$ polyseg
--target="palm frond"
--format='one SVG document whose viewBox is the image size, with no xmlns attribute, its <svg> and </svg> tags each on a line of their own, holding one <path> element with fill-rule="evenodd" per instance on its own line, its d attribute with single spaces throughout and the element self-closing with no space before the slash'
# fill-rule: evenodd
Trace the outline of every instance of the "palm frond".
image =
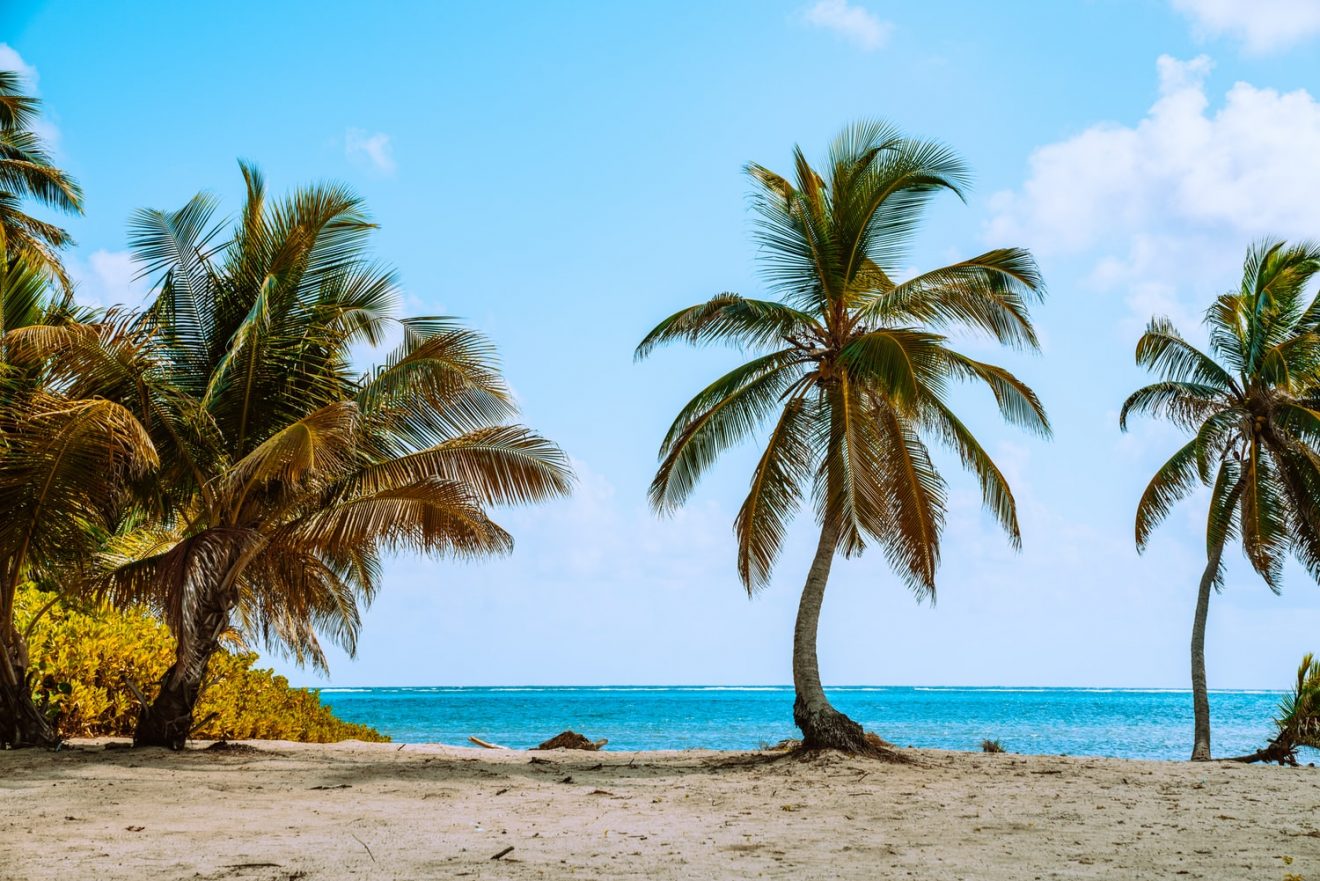
<svg viewBox="0 0 1320 881">
<path fill-rule="evenodd" d="M 936 587 L 935 576 L 939 561 L 940 536 L 943 530 L 946 505 L 946 488 L 914 426 L 892 408 L 878 404 L 873 412 L 880 425 L 881 455 L 884 466 L 878 473 L 884 488 L 889 516 L 881 531 L 866 523 L 867 530 L 883 547 L 890 564 L 920 598 L 934 600 Z"/>
<path fill-rule="evenodd" d="M 1240 392 L 1237 382 L 1228 372 L 1207 355 L 1199 351 L 1184 339 L 1168 319 L 1156 318 L 1151 321 L 1137 345 L 1136 361 L 1139 366 L 1145 366 L 1171 382 L 1182 382 L 1213 389 L 1218 392 Z"/>
<path fill-rule="evenodd" d="M 1226 410 L 1222 390 L 1212 386 L 1183 381 L 1163 381 L 1148 385 L 1131 394 L 1124 403 L 1120 411 L 1120 429 L 1127 431 L 1130 417 L 1140 414 L 1166 418 L 1182 427 L 1196 429 L 1206 420 Z"/>
<path fill-rule="evenodd" d="M 917 322 L 936 328 L 959 327 L 985 332 L 1004 345 L 1038 348 L 1038 342 L 1028 312 L 1028 302 L 1040 299 L 1044 293 L 1044 283 L 1033 257 L 1023 249 L 1009 248 L 994 250 L 962 262 L 921 274 L 886 291 L 882 290 L 863 299 L 857 313 L 861 320 L 888 324 Z"/>
<path fill-rule="evenodd" d="M 943 337 L 911 328 L 894 328 L 873 331 L 856 336 L 840 349 L 837 363 L 848 372 L 853 382 L 884 396 L 895 406 L 907 413 L 914 412 L 924 389 L 938 393 L 948 372 Z"/>
<path fill-rule="evenodd" d="M 661 463 L 650 489 L 651 505 L 659 512 L 673 511 L 690 495 L 701 475 L 722 453 L 750 436 L 768 417 L 783 395 L 802 375 L 802 370 L 791 363 L 785 364 L 786 356 L 782 353 L 774 353 L 736 369 L 703 390 L 679 413 L 661 447 Z"/>
<path fill-rule="evenodd" d="M 1157 470 L 1142 495 L 1137 507 L 1135 533 L 1138 551 L 1144 551 L 1154 528 L 1167 517 L 1175 503 L 1185 497 L 1195 489 L 1199 478 L 1198 459 L 1201 448 L 1197 440 L 1193 439 L 1181 448 Z"/>
<path fill-rule="evenodd" d="M 804 496 L 804 488 L 812 473 L 814 456 L 812 441 L 818 408 L 804 395 L 795 395 L 786 403 L 753 474 L 751 486 L 734 524 L 738 543 L 738 571 L 740 580 L 750 595 L 768 584 L 771 571 L 785 540 L 788 523 L 799 507 Z"/>
<path fill-rule="evenodd" d="M 1005 421 L 1044 437 L 1051 437 L 1052 429 L 1043 405 L 1033 390 L 1009 371 L 1000 367 L 972 359 L 959 353 L 944 348 L 942 355 L 947 361 L 949 372 L 960 378 L 980 381 L 989 388 Z"/>
<path fill-rule="evenodd" d="M 956 451 L 963 466 L 976 476 L 985 507 L 1003 528 L 1013 549 L 1020 549 L 1022 540 L 1017 517 L 1016 503 L 1006 478 L 969 429 L 961 422 L 947 405 L 936 396 L 927 396 L 921 403 L 921 424 L 934 433 L 936 437 Z"/>
<path fill-rule="evenodd" d="M 0 459 L 0 510 L 7 512 L 0 524 L 0 557 L 9 562 L 8 583 L 0 588 L 10 590 L 30 572 L 54 572 L 85 555 L 95 543 L 95 529 L 105 529 L 113 523 L 127 483 L 160 464 L 148 433 L 129 411 L 109 400 L 66 401 L 40 392 L 28 398 L 22 410 L 12 414 L 20 423 L 6 426 L 4 452 Z"/>
<path fill-rule="evenodd" d="M 663 321 L 648 333 L 636 349 L 635 356 L 640 361 L 662 344 L 680 340 L 695 345 L 717 342 L 729 342 L 747 349 L 756 349 L 781 342 L 790 337 L 806 335 L 820 337 L 824 331 L 810 314 L 777 302 L 747 299 L 733 293 L 723 293 L 704 303 L 681 310 Z"/>
<path fill-rule="evenodd" d="M 571 488 L 573 478 L 567 457 L 558 446 L 519 424 L 477 429 L 424 450 L 392 458 L 368 466 L 347 480 L 355 491 L 370 492 L 438 479 L 465 485 L 484 505 L 528 504 L 567 495 Z"/>
<path fill-rule="evenodd" d="M 1258 444 L 1250 444 L 1242 464 L 1241 483 L 1242 487 L 1239 516 L 1243 548 L 1249 561 L 1273 592 L 1280 593 L 1283 557 L 1288 545 L 1287 516 L 1276 472 Z"/>
</svg>

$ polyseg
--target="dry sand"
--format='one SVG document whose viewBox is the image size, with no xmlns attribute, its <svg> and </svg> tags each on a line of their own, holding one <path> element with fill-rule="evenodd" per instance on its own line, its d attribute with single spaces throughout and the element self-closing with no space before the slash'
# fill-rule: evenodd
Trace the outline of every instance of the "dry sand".
<svg viewBox="0 0 1320 881">
<path fill-rule="evenodd" d="M 1320 881 L 1320 770 L 905 750 L 916 764 L 898 766 L 838 758 L 738 765 L 728 753 L 564 753 L 491 752 L 447 747 L 350 744 L 324 746 L 266 743 L 238 751 L 136 752 L 89 745 L 59 754 L 31 751 L 0 753 L 0 877 L 6 881 L 113 881 L 117 879 L 485 879 L 625 878 L 960 879 L 1241 879 L 1281 881 L 1289 874 Z"/>
</svg>

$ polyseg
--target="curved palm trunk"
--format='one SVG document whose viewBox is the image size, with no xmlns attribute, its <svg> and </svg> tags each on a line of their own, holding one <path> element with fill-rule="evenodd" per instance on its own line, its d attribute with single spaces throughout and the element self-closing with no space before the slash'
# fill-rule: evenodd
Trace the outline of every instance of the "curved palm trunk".
<svg viewBox="0 0 1320 881">
<path fill-rule="evenodd" d="M 827 525 L 822 527 L 820 541 L 803 589 L 794 632 L 793 673 L 795 690 L 794 721 L 803 733 L 802 748 L 807 750 L 832 749 L 854 754 L 871 752 L 862 727 L 830 704 L 821 685 L 817 655 L 817 631 L 824 594 L 838 538 L 837 530 Z"/>
<path fill-rule="evenodd" d="M 0 625 L 0 746 L 8 747 L 37 746 L 53 748 L 59 745 L 59 739 L 54 730 L 35 704 L 27 678 L 27 654 L 24 640 L 11 623 Z"/>
<path fill-rule="evenodd" d="M 180 640 L 175 662 L 162 677 L 158 694 L 150 705 L 141 710 L 134 735 L 134 746 L 158 746 L 178 750 L 183 748 L 194 726 L 194 711 L 201 693 L 207 666 L 212 655 L 218 650 L 220 638 L 229 627 L 232 604 L 231 593 L 214 584 L 199 598 L 197 608 L 192 620 L 184 623 L 195 637 L 191 654 L 187 653 L 184 641 Z"/>
<path fill-rule="evenodd" d="M 1205 664 L 1205 634 L 1210 596 L 1221 559 L 1224 545 L 1222 540 L 1211 551 L 1200 583 L 1191 640 L 1191 671 L 1194 712 L 1194 744 L 1191 761 L 1211 761 L 1211 740 L 1210 713 Z"/>
<path fill-rule="evenodd" d="M 1294 746 L 1276 739 L 1270 742 L 1266 747 L 1251 754 L 1227 758 L 1221 761 L 1227 761 L 1244 763 L 1265 762 L 1275 762 L 1280 765 L 1286 765 L 1297 766 L 1296 750 Z"/>
</svg>

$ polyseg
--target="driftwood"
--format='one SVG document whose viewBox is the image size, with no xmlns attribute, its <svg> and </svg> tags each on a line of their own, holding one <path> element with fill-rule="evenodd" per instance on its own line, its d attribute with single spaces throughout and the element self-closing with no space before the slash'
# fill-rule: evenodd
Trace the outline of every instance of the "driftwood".
<svg viewBox="0 0 1320 881">
<path fill-rule="evenodd" d="M 1247 755 L 1226 758 L 1221 761 L 1227 761 L 1244 763 L 1265 762 L 1275 762 L 1280 765 L 1298 766 L 1296 754 L 1296 747 L 1286 741 L 1281 741 L 1276 739 L 1263 749 Z"/>
<path fill-rule="evenodd" d="M 480 739 L 475 736 L 470 736 L 469 741 L 478 746 L 487 749 L 502 750 L 510 748 L 499 745 Z"/>
<path fill-rule="evenodd" d="M 568 730 L 540 744 L 532 749 L 539 750 L 567 749 L 591 751 L 598 751 L 608 743 L 607 739 L 592 741 L 578 733 Z"/>
</svg>

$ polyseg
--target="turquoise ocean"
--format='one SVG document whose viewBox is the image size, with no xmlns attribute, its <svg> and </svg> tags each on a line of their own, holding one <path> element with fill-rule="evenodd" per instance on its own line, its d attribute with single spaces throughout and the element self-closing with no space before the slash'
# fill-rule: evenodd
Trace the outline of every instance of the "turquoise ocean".
<svg viewBox="0 0 1320 881">
<path fill-rule="evenodd" d="M 609 742 L 608 749 L 633 750 L 709 748 L 749 749 L 796 735 L 791 718 L 792 688 L 767 686 L 619 686 L 615 687 L 490 687 L 322 688 L 320 698 L 346 720 L 369 724 L 399 742 L 468 745 L 469 734 L 509 747 L 528 748 L 568 728 Z M 1009 752 L 1184 760 L 1190 751 L 1192 712 L 1190 693 L 1182 690 L 1073 688 L 839 687 L 827 689 L 834 704 L 867 727 L 898 745 L 976 751 L 983 739 L 998 739 Z M 1213 749 L 1220 756 L 1248 753 L 1267 742 L 1281 693 L 1269 691 L 1212 691 Z M 1302 759 L 1316 761 L 1313 751 Z"/>
</svg>

